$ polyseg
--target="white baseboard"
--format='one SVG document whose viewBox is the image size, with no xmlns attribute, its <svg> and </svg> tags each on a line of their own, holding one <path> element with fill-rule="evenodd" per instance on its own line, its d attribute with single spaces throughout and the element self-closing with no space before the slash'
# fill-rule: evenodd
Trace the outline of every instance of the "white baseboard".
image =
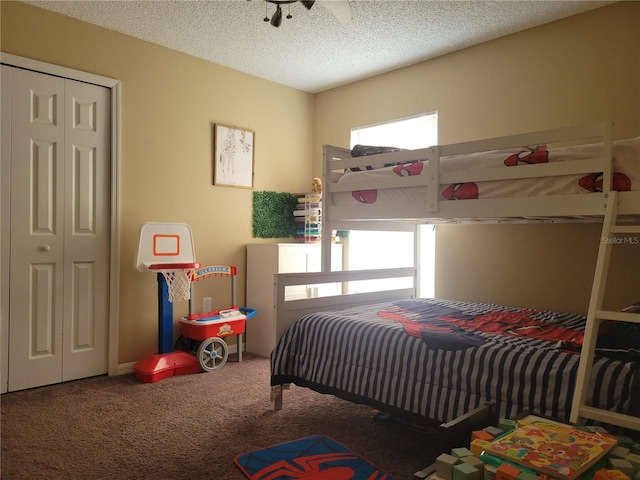
<svg viewBox="0 0 640 480">
<path fill-rule="evenodd" d="M 132 363 L 118 364 L 117 369 L 115 375 L 120 375 L 132 373 L 134 372 L 134 367 L 136 362 L 130 362 Z"/>
</svg>

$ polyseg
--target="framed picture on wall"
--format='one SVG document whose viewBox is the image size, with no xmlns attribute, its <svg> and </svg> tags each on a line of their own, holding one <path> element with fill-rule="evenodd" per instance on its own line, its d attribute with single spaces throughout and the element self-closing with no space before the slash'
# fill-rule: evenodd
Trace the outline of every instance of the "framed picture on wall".
<svg viewBox="0 0 640 480">
<path fill-rule="evenodd" d="M 254 149 L 255 133 L 249 130 L 220 124 L 214 124 L 214 174 L 213 185 L 247 188 L 253 188 L 254 160 Z"/>
</svg>

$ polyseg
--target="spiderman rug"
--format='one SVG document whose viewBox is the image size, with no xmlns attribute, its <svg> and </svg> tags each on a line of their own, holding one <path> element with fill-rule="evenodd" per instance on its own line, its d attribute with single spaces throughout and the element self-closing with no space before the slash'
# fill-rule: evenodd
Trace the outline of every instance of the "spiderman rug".
<svg viewBox="0 0 640 480">
<path fill-rule="evenodd" d="M 362 457 L 331 438 L 324 436 L 311 436 L 242 454 L 235 458 L 235 463 L 250 480 L 290 480 L 294 479 L 321 480 L 393 480 L 391 476 L 377 468 Z"/>
</svg>

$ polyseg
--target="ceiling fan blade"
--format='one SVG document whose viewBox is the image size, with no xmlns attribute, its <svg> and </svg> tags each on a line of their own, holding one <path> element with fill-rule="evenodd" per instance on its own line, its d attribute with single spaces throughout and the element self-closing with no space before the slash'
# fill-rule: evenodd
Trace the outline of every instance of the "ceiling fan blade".
<svg viewBox="0 0 640 480">
<path fill-rule="evenodd" d="M 315 2 L 315 0 L 299 0 L 302 5 L 309 11 L 314 4 Z"/>
<path fill-rule="evenodd" d="M 341 23 L 345 24 L 349 23 L 352 19 L 352 14 L 351 7 L 348 0 L 317 0 L 317 4 L 320 5 L 331 12 Z"/>
<path fill-rule="evenodd" d="M 280 5 L 277 5 L 277 8 L 271 19 L 270 24 L 275 27 L 279 27 L 281 25 L 282 21 L 282 11 Z"/>
</svg>

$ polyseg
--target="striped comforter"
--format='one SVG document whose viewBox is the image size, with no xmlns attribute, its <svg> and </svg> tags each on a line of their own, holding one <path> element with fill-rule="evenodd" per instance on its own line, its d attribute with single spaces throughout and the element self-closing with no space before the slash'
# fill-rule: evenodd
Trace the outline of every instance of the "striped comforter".
<svg viewBox="0 0 640 480">
<path fill-rule="evenodd" d="M 433 299 L 414 299 L 378 304 L 338 311 L 310 314 L 298 320 L 283 335 L 271 355 L 271 385 L 292 383 L 380 409 L 413 420 L 449 421 L 487 401 L 496 402 L 500 416 L 509 418 L 526 411 L 567 421 L 569 417 L 585 320 L 584 316 Z M 592 371 L 589 396 L 591 405 L 634 415 L 640 414 L 640 358 L 618 355 L 614 357 L 607 348 L 608 357 L 597 355 Z M 619 345 L 613 331 L 603 336 L 603 349 L 613 342 Z"/>
</svg>

